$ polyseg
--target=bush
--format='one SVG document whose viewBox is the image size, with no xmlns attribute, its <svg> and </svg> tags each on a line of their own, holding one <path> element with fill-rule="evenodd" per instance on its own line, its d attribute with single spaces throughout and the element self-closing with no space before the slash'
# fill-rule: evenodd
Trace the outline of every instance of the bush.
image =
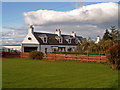
<svg viewBox="0 0 120 90">
<path fill-rule="evenodd" d="M 113 70 L 117 70 L 120 69 L 120 43 L 117 43 L 115 44 L 109 48 L 106 54 L 107 57 L 110 63 L 112 63 L 112 68 Z"/>
<path fill-rule="evenodd" d="M 38 51 L 32 51 L 31 53 L 30 51 L 29 57 L 32 59 L 36 59 L 40 60 L 43 59 L 43 53 Z"/>
</svg>

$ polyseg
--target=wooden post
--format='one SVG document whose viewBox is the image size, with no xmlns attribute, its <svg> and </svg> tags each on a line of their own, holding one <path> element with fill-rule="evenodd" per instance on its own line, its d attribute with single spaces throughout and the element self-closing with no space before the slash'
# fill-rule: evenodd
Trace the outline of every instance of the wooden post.
<svg viewBox="0 0 120 90">
<path fill-rule="evenodd" d="M 87 49 L 87 63 L 89 59 L 88 51 Z"/>
<path fill-rule="evenodd" d="M 65 53 L 65 61 L 67 61 L 67 57 Z"/>
<path fill-rule="evenodd" d="M 56 54 L 53 55 L 55 55 L 54 58 L 55 56 L 54 60 L 56 61 Z"/>
<path fill-rule="evenodd" d="M 76 55 L 76 62 L 77 60 L 77 53 Z"/>
</svg>

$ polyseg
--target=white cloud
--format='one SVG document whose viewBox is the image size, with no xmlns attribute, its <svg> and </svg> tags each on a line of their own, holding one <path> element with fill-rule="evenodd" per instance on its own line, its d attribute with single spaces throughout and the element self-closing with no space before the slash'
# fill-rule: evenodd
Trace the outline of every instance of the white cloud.
<svg viewBox="0 0 120 90">
<path fill-rule="evenodd" d="M 62 32 L 67 34 L 71 34 L 69 33 L 74 30 L 77 34 L 82 35 L 84 37 L 90 37 L 95 38 L 98 34 L 102 36 L 104 32 L 105 29 L 110 27 L 111 26 L 117 26 L 118 22 L 118 4 L 116 3 L 111 2 L 107 3 L 101 3 L 89 5 L 80 7 L 80 8 L 69 11 L 63 12 L 51 10 L 40 10 L 28 12 L 24 12 L 24 19 L 26 24 L 30 24 L 35 25 L 36 29 L 38 29 L 40 31 L 45 30 L 43 31 L 54 32 L 56 28 L 59 28 L 63 30 Z M 38 26 L 39 28 L 36 27 Z"/>
<path fill-rule="evenodd" d="M 73 23 L 71 24 L 76 23 L 85 23 L 96 24 L 100 24 L 106 22 L 114 21 L 117 20 L 118 12 L 118 4 L 116 3 L 109 2 L 111 3 L 102 3 L 90 5 L 81 7 L 77 9 L 70 11 L 65 12 L 61 12 L 50 10 L 41 10 L 28 12 L 24 13 L 24 19 L 26 24 L 40 25 L 49 24 L 51 24 L 49 25 L 58 23 L 62 24 L 60 23 L 68 24 Z"/>
<path fill-rule="evenodd" d="M 24 27 L 26 26 L 22 27 L 10 26 L 3 26 L 3 29 L 7 29 L 16 30 L 27 30 L 28 27 Z"/>
</svg>

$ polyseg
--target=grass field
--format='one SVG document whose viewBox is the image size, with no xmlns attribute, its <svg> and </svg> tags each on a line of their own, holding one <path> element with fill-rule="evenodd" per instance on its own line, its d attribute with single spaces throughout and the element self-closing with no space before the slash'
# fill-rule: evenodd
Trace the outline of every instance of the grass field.
<svg viewBox="0 0 120 90">
<path fill-rule="evenodd" d="M 3 61 L 3 79 L 2 83 L 3 88 L 117 88 L 118 86 L 118 72 L 116 71 L 111 70 L 110 66 L 102 64 L 88 63 L 79 63 L 73 62 L 51 61 L 41 60 L 43 61 L 35 60 L 24 59 L 14 58 L 4 58 Z"/>
</svg>

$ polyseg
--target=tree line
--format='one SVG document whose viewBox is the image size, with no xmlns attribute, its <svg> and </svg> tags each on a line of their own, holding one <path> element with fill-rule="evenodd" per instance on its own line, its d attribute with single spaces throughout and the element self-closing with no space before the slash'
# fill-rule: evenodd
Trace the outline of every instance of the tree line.
<svg viewBox="0 0 120 90">
<path fill-rule="evenodd" d="M 82 43 L 78 45 L 75 51 L 75 52 L 79 53 L 83 54 L 81 53 L 94 54 L 101 55 L 99 54 L 104 55 L 105 55 L 107 51 L 113 44 L 118 42 L 118 35 L 119 33 L 118 28 L 117 30 L 115 26 L 111 26 L 109 30 L 107 29 L 106 28 L 105 32 L 103 36 L 98 43 L 95 43 L 90 37 L 87 39 L 83 38 L 85 39 L 82 39 Z"/>
<path fill-rule="evenodd" d="M 98 55 L 102 54 L 106 55 L 107 59 L 108 59 L 108 63 L 111 63 L 112 65 L 112 69 L 115 70 L 120 70 L 120 40 L 118 39 L 119 35 L 119 33 L 118 28 L 117 30 L 115 26 L 111 26 L 110 29 L 111 30 L 106 29 L 104 34 L 101 40 L 97 43 L 96 43 L 89 38 L 87 39 L 83 39 L 81 44 L 78 45 L 75 52 L 83 53 L 92 54 L 100 54 Z"/>
</svg>

